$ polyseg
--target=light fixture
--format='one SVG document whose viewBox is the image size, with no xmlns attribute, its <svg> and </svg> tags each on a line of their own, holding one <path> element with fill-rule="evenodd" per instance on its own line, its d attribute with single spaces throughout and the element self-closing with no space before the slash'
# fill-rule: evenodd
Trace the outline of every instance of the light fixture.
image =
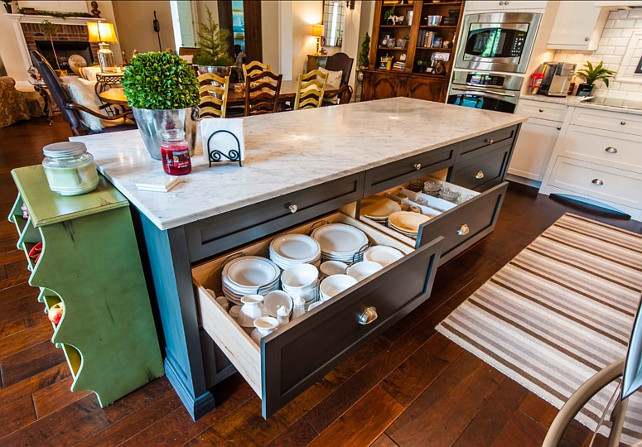
<svg viewBox="0 0 642 447">
<path fill-rule="evenodd" d="M 312 36 L 316 37 L 317 38 L 316 51 L 316 55 L 320 54 L 321 44 L 321 37 L 323 36 L 324 30 L 324 25 L 322 24 L 316 24 L 312 25 Z"/>
<path fill-rule="evenodd" d="M 116 65 L 113 52 L 109 48 L 109 43 L 118 43 L 118 41 L 113 24 L 108 22 L 87 22 L 87 24 L 89 35 L 89 42 L 98 43 L 100 48 L 97 53 L 101 72 L 116 72 Z"/>
</svg>

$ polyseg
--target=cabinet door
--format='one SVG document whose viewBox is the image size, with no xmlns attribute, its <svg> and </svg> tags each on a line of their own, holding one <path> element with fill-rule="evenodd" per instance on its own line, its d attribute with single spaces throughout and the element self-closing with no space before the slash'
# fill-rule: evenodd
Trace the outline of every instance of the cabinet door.
<svg viewBox="0 0 642 447">
<path fill-rule="evenodd" d="M 548 48 L 563 49 L 592 50 L 596 50 L 608 15 L 608 9 L 594 6 L 594 2 L 586 1 L 573 1 L 569 2 L 560 2 L 559 6 L 548 42 Z"/>
<path fill-rule="evenodd" d="M 397 75 L 393 75 L 385 73 L 371 73 L 366 87 L 364 84 L 364 95 L 366 100 L 389 98 L 399 96 L 403 96 L 403 92 L 401 92 L 400 84 L 401 78 Z"/>
<path fill-rule="evenodd" d="M 561 129 L 560 124 L 538 119 L 531 118 L 526 122 L 522 124 L 521 130 L 513 152 L 508 171 L 511 174 L 537 181 L 542 181 L 551 155 Z"/>
<path fill-rule="evenodd" d="M 406 96 L 413 98 L 439 102 L 445 102 L 448 84 L 446 79 L 442 80 L 437 80 L 429 78 L 424 79 L 408 77 Z"/>
</svg>

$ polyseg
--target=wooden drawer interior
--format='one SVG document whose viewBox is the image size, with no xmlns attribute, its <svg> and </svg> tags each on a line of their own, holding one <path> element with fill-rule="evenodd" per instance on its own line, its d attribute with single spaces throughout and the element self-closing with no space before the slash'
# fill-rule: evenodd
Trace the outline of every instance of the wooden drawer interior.
<svg viewBox="0 0 642 447">
<path fill-rule="evenodd" d="M 262 362 L 261 346 L 257 345 L 243 329 L 228 314 L 217 302 L 208 289 L 214 291 L 218 297 L 222 294 L 222 283 L 221 276 L 223 264 L 229 257 L 239 253 L 249 255 L 269 257 L 269 244 L 276 235 L 251 244 L 225 255 L 194 266 L 192 272 L 200 314 L 200 323 L 204 329 L 247 381 L 259 397 L 263 398 Z M 414 252 L 413 247 L 383 233 L 372 227 L 341 212 L 334 213 L 314 220 L 285 231 L 279 234 L 293 233 L 308 234 L 319 225 L 324 223 L 344 223 L 357 227 L 366 233 L 372 245 L 386 245 L 394 247 L 406 254 Z M 301 317 L 277 329 L 270 337 L 281 337 L 299 321 L 306 318 L 313 318 L 318 314 L 322 314 L 329 304 L 338 299 L 348 298 L 342 294 Z M 393 268 L 403 262 L 403 258 L 395 263 L 383 269 L 382 272 Z M 361 286 L 361 281 L 346 291 L 347 294 Z"/>
</svg>

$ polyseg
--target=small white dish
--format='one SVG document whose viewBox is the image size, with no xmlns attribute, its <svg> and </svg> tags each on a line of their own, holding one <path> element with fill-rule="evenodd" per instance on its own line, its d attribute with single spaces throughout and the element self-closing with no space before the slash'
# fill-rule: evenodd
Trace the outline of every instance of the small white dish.
<svg viewBox="0 0 642 447">
<path fill-rule="evenodd" d="M 262 305 L 264 298 L 260 295 L 246 295 L 241 298 L 242 305 L 237 320 L 238 324 L 243 327 L 252 327 L 254 324 L 254 320 L 263 316 L 264 316 Z"/>
<path fill-rule="evenodd" d="M 348 267 L 346 263 L 339 261 L 325 261 L 320 266 L 320 271 L 323 276 L 329 276 L 337 274 L 345 274 Z"/>
<path fill-rule="evenodd" d="M 268 335 L 274 331 L 279 325 L 277 319 L 272 317 L 267 317 L 263 316 L 265 317 L 260 317 L 254 320 L 253 325 L 255 328 L 251 334 L 251 338 L 258 344 L 260 343 L 260 339 Z"/>
<path fill-rule="evenodd" d="M 402 252 L 395 248 L 383 245 L 377 245 L 379 246 L 374 246 L 365 251 L 364 256 L 365 260 L 374 262 L 379 263 L 383 268 L 393 263 L 404 256 Z"/>
<path fill-rule="evenodd" d="M 354 278 L 358 281 L 361 281 L 372 275 L 383 268 L 381 264 L 371 261 L 363 261 L 354 264 L 348 268 L 346 274 Z"/>
<path fill-rule="evenodd" d="M 336 275 L 332 275 L 326 278 L 322 281 L 320 286 L 321 296 L 322 301 L 325 301 L 339 294 L 353 285 L 357 283 L 356 279 L 350 276 L 343 274 Z"/>
<path fill-rule="evenodd" d="M 268 315 L 273 317 L 277 317 L 279 308 L 283 307 L 286 311 L 285 315 L 289 315 L 292 310 L 293 304 L 292 300 L 288 293 L 278 290 L 269 293 L 265 296 L 263 306 Z"/>
<path fill-rule="evenodd" d="M 318 279 L 318 270 L 315 266 L 308 264 L 300 264 L 287 268 L 281 275 L 281 281 L 283 286 L 290 290 L 294 290 L 305 289 L 316 283 Z"/>
</svg>

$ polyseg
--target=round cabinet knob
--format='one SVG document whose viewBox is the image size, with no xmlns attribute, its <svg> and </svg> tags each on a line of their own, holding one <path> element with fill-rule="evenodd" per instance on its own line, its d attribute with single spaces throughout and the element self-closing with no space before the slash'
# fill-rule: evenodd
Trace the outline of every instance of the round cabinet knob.
<svg viewBox="0 0 642 447">
<path fill-rule="evenodd" d="M 590 37 L 586 37 L 583 39 L 587 42 L 590 41 Z"/>
<path fill-rule="evenodd" d="M 414 169 L 418 171 L 418 169 L 419 171 L 422 167 L 421 163 L 415 163 L 412 165 Z"/>
<path fill-rule="evenodd" d="M 623 126 L 627 124 L 626 123 L 625 121 L 621 121 L 620 124 L 621 125 Z"/>
<path fill-rule="evenodd" d="M 592 180 L 592 183 L 596 185 L 601 186 L 604 184 L 603 180 L 599 179 L 598 180 L 597 178 Z"/>
<path fill-rule="evenodd" d="M 541 113 L 545 112 L 544 111 L 544 109 L 540 108 L 539 111 Z"/>
<path fill-rule="evenodd" d="M 370 307 L 365 308 L 358 317 L 358 323 L 362 325 L 367 325 L 375 321 L 378 317 L 378 315 L 375 307 L 374 306 L 370 306 Z"/>
<path fill-rule="evenodd" d="M 476 179 L 483 179 L 485 175 L 483 171 L 481 170 L 477 172 L 475 176 Z"/>
<path fill-rule="evenodd" d="M 469 226 L 466 224 L 462 224 L 459 229 L 456 230 L 457 235 L 462 236 L 467 235 L 470 231 Z"/>
<path fill-rule="evenodd" d="M 617 153 L 619 151 L 614 147 L 607 147 L 606 149 L 605 147 L 605 152 L 613 154 Z"/>
<path fill-rule="evenodd" d="M 298 210 L 298 206 L 295 204 L 289 204 L 288 207 L 289 211 L 293 214 L 297 212 Z"/>
<path fill-rule="evenodd" d="M 487 139 L 484 141 L 488 144 L 492 144 L 494 143 L 494 139 Z"/>
<path fill-rule="evenodd" d="M 561 130 L 561 126 L 557 126 L 556 128 L 557 130 Z"/>
</svg>

